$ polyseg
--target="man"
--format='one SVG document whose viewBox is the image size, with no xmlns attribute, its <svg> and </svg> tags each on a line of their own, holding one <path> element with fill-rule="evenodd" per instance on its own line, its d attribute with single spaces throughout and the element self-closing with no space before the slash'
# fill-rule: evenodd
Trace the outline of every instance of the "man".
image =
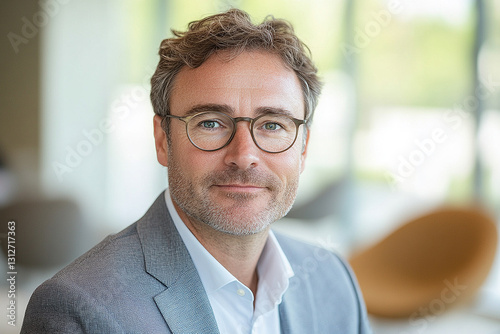
<svg viewBox="0 0 500 334">
<path fill-rule="evenodd" d="M 168 168 L 169 188 L 156 201 L 143 218 L 120 233 L 109 237 L 37 289 L 29 302 L 22 333 L 341 333 L 369 333 L 364 305 L 354 278 L 348 266 L 334 254 L 275 234 L 270 229 L 271 223 L 283 217 L 292 206 L 306 155 L 310 124 L 321 86 L 314 66 L 288 23 L 270 18 L 260 25 L 254 26 L 245 12 L 234 9 L 190 24 L 187 32 L 174 32 L 174 37 L 163 41 L 160 48 L 160 61 L 152 80 L 151 98 L 154 109 L 154 132 L 158 162 Z"/>
</svg>

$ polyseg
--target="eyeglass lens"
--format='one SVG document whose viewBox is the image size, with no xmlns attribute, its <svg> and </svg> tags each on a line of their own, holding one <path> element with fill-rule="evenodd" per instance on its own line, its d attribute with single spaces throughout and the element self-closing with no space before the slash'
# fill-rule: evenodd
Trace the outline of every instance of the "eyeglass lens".
<svg viewBox="0 0 500 334">
<path fill-rule="evenodd" d="M 187 132 L 190 139 L 194 145 L 203 150 L 216 150 L 221 148 L 227 144 L 232 138 L 235 126 L 234 120 L 225 114 L 217 112 L 206 112 L 194 116 L 187 124 Z M 268 115 L 263 115 L 255 119 L 252 124 L 252 133 L 255 143 L 262 149 L 269 152 L 280 152 L 286 150 L 294 143 L 297 133 L 297 126 L 293 120 L 287 116 L 283 115 L 270 114 Z"/>
</svg>

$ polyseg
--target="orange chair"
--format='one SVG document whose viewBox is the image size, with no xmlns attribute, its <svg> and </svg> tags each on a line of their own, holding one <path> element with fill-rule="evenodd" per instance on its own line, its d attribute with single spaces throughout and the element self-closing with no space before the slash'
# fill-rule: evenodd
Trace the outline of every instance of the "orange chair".
<svg viewBox="0 0 500 334">
<path fill-rule="evenodd" d="M 405 317 L 418 314 L 422 316 L 426 313 L 439 313 L 452 304 L 470 299 L 477 291 L 487 277 L 495 257 L 498 235 L 494 220 L 478 208 L 442 208 L 408 222 L 374 245 L 352 256 L 350 262 L 356 274 L 367 305 L 368 312 L 374 315 L 386 317 Z"/>
</svg>

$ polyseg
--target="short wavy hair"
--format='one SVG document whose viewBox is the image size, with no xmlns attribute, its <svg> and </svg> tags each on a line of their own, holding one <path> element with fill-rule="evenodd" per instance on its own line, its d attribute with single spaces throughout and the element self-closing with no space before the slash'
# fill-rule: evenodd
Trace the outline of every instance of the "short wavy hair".
<svg viewBox="0 0 500 334">
<path fill-rule="evenodd" d="M 156 70 L 151 79 L 151 100 L 155 114 L 163 117 L 170 113 L 169 104 L 176 75 L 185 66 L 192 68 L 199 67 L 213 54 L 219 51 L 229 51 L 229 61 L 245 51 L 263 51 L 278 55 L 287 67 L 293 70 L 299 79 L 303 93 L 306 119 L 312 121 L 313 114 L 316 107 L 322 86 L 317 73 L 317 69 L 313 63 L 309 48 L 295 35 L 292 25 L 288 22 L 268 15 L 260 25 L 254 25 L 246 12 L 238 9 L 231 9 L 226 12 L 207 17 L 201 20 L 191 22 L 188 26 L 188 30 L 184 32 L 172 30 L 174 37 L 166 39 L 161 42 L 159 51 L 160 59 Z"/>
</svg>

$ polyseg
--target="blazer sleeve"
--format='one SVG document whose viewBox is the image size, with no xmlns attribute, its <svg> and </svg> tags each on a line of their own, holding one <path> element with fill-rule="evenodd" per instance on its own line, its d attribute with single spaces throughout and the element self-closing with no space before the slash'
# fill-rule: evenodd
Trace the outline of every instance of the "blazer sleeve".
<svg viewBox="0 0 500 334">
<path fill-rule="evenodd" d="M 89 333 L 126 333 L 111 316 L 110 312 L 94 298 L 76 285 L 51 279 L 36 289 L 31 298 L 27 307 L 26 312 L 21 330 L 21 334 L 35 333 L 39 334 L 74 333 L 72 334 Z"/>
</svg>

